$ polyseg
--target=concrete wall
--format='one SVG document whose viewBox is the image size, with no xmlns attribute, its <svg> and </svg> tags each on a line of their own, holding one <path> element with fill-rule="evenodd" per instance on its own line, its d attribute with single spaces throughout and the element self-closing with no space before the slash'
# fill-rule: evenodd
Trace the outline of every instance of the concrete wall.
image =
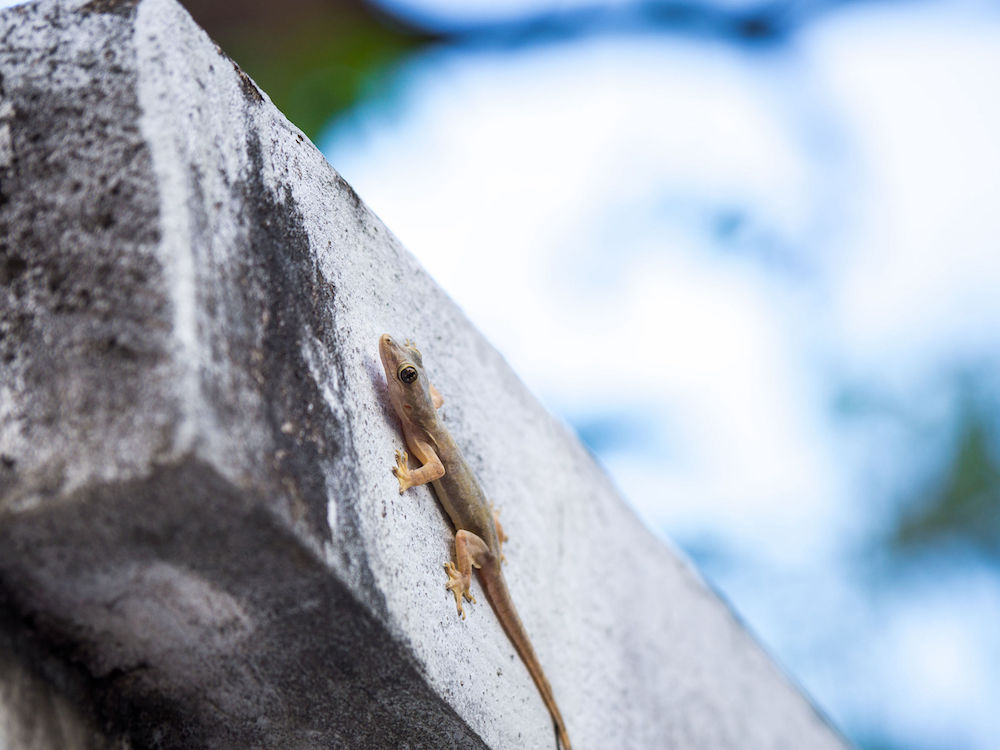
<svg viewBox="0 0 1000 750">
<path fill-rule="evenodd" d="M 382 331 L 415 339 L 445 403 L 443 417 L 503 515 L 509 586 L 563 711 L 575 748 L 843 748 L 843 744 L 684 561 L 639 524 L 577 439 L 541 408 L 499 356 L 307 140 L 172 0 L 45 0 L 0 12 L 0 748 L 555 748 L 553 726 L 529 677 L 481 594 L 465 620 L 457 618 L 441 564 L 451 556 L 452 529 L 426 486 L 400 496 L 389 469 L 402 437 L 387 402 L 375 344 Z"/>
</svg>

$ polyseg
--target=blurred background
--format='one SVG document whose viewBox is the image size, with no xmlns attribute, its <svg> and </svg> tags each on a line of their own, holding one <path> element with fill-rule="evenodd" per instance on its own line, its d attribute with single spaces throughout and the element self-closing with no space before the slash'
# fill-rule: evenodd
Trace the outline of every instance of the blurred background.
<svg viewBox="0 0 1000 750">
<path fill-rule="evenodd" d="M 1000 9 L 987 2 L 762 0 L 186 0 L 190 12 L 303 130 L 498 347 L 539 397 L 578 432 L 652 530 L 681 547 L 768 649 L 838 728 L 862 750 L 994 750 L 1000 747 L 1000 88 Z"/>
</svg>

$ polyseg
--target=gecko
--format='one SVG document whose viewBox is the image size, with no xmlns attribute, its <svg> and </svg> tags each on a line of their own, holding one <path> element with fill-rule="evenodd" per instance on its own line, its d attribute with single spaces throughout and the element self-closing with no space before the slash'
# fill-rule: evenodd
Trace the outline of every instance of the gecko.
<svg viewBox="0 0 1000 750">
<path fill-rule="evenodd" d="M 396 452 L 392 471 L 398 481 L 400 494 L 411 487 L 430 483 L 455 528 L 455 561 L 443 564 L 448 578 L 446 588 L 454 594 L 458 614 L 464 619 L 463 599 L 476 603 L 470 589 L 472 568 L 477 569 L 484 589 L 497 617 L 532 678 L 554 722 L 559 742 L 565 750 L 572 750 L 567 731 L 550 686 L 512 601 L 501 567 L 503 561 L 502 544 L 507 538 L 476 477 L 438 415 L 444 399 L 427 378 L 420 353 L 410 341 L 400 344 L 385 333 L 379 339 L 379 352 L 386 378 L 390 402 L 401 423 L 406 447 L 422 465 L 410 470 L 406 450 Z"/>
</svg>

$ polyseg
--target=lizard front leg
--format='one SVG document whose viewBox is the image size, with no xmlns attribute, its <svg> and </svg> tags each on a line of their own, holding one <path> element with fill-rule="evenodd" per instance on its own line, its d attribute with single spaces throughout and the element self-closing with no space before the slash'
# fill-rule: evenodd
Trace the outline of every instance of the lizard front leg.
<svg viewBox="0 0 1000 750">
<path fill-rule="evenodd" d="M 444 564 L 449 580 L 445 587 L 454 594 L 458 613 L 464 620 L 463 596 L 475 604 L 475 599 L 470 590 L 472 567 L 479 568 L 493 556 L 484 540 L 477 535 L 466 530 L 459 530 L 455 536 L 456 559 L 457 565 L 449 561 Z"/>
<path fill-rule="evenodd" d="M 406 451 L 395 451 L 396 465 L 392 467 L 392 472 L 396 477 L 399 483 L 399 493 L 403 494 L 406 489 L 439 479 L 445 472 L 444 466 L 432 447 L 424 441 L 413 439 L 406 442 L 423 464 L 419 469 L 410 470 L 408 464 L 408 455 Z"/>
</svg>

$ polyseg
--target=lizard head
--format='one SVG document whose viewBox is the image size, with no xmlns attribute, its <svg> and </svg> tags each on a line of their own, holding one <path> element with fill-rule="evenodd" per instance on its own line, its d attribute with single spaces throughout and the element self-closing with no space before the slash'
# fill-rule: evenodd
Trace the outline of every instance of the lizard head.
<svg viewBox="0 0 1000 750">
<path fill-rule="evenodd" d="M 379 353 L 385 373 L 390 399 L 394 408 L 401 419 L 406 420 L 433 417 L 435 411 L 430 391 L 430 384 L 423 369 L 421 354 L 411 342 L 401 343 L 384 333 L 379 339 Z"/>
</svg>

